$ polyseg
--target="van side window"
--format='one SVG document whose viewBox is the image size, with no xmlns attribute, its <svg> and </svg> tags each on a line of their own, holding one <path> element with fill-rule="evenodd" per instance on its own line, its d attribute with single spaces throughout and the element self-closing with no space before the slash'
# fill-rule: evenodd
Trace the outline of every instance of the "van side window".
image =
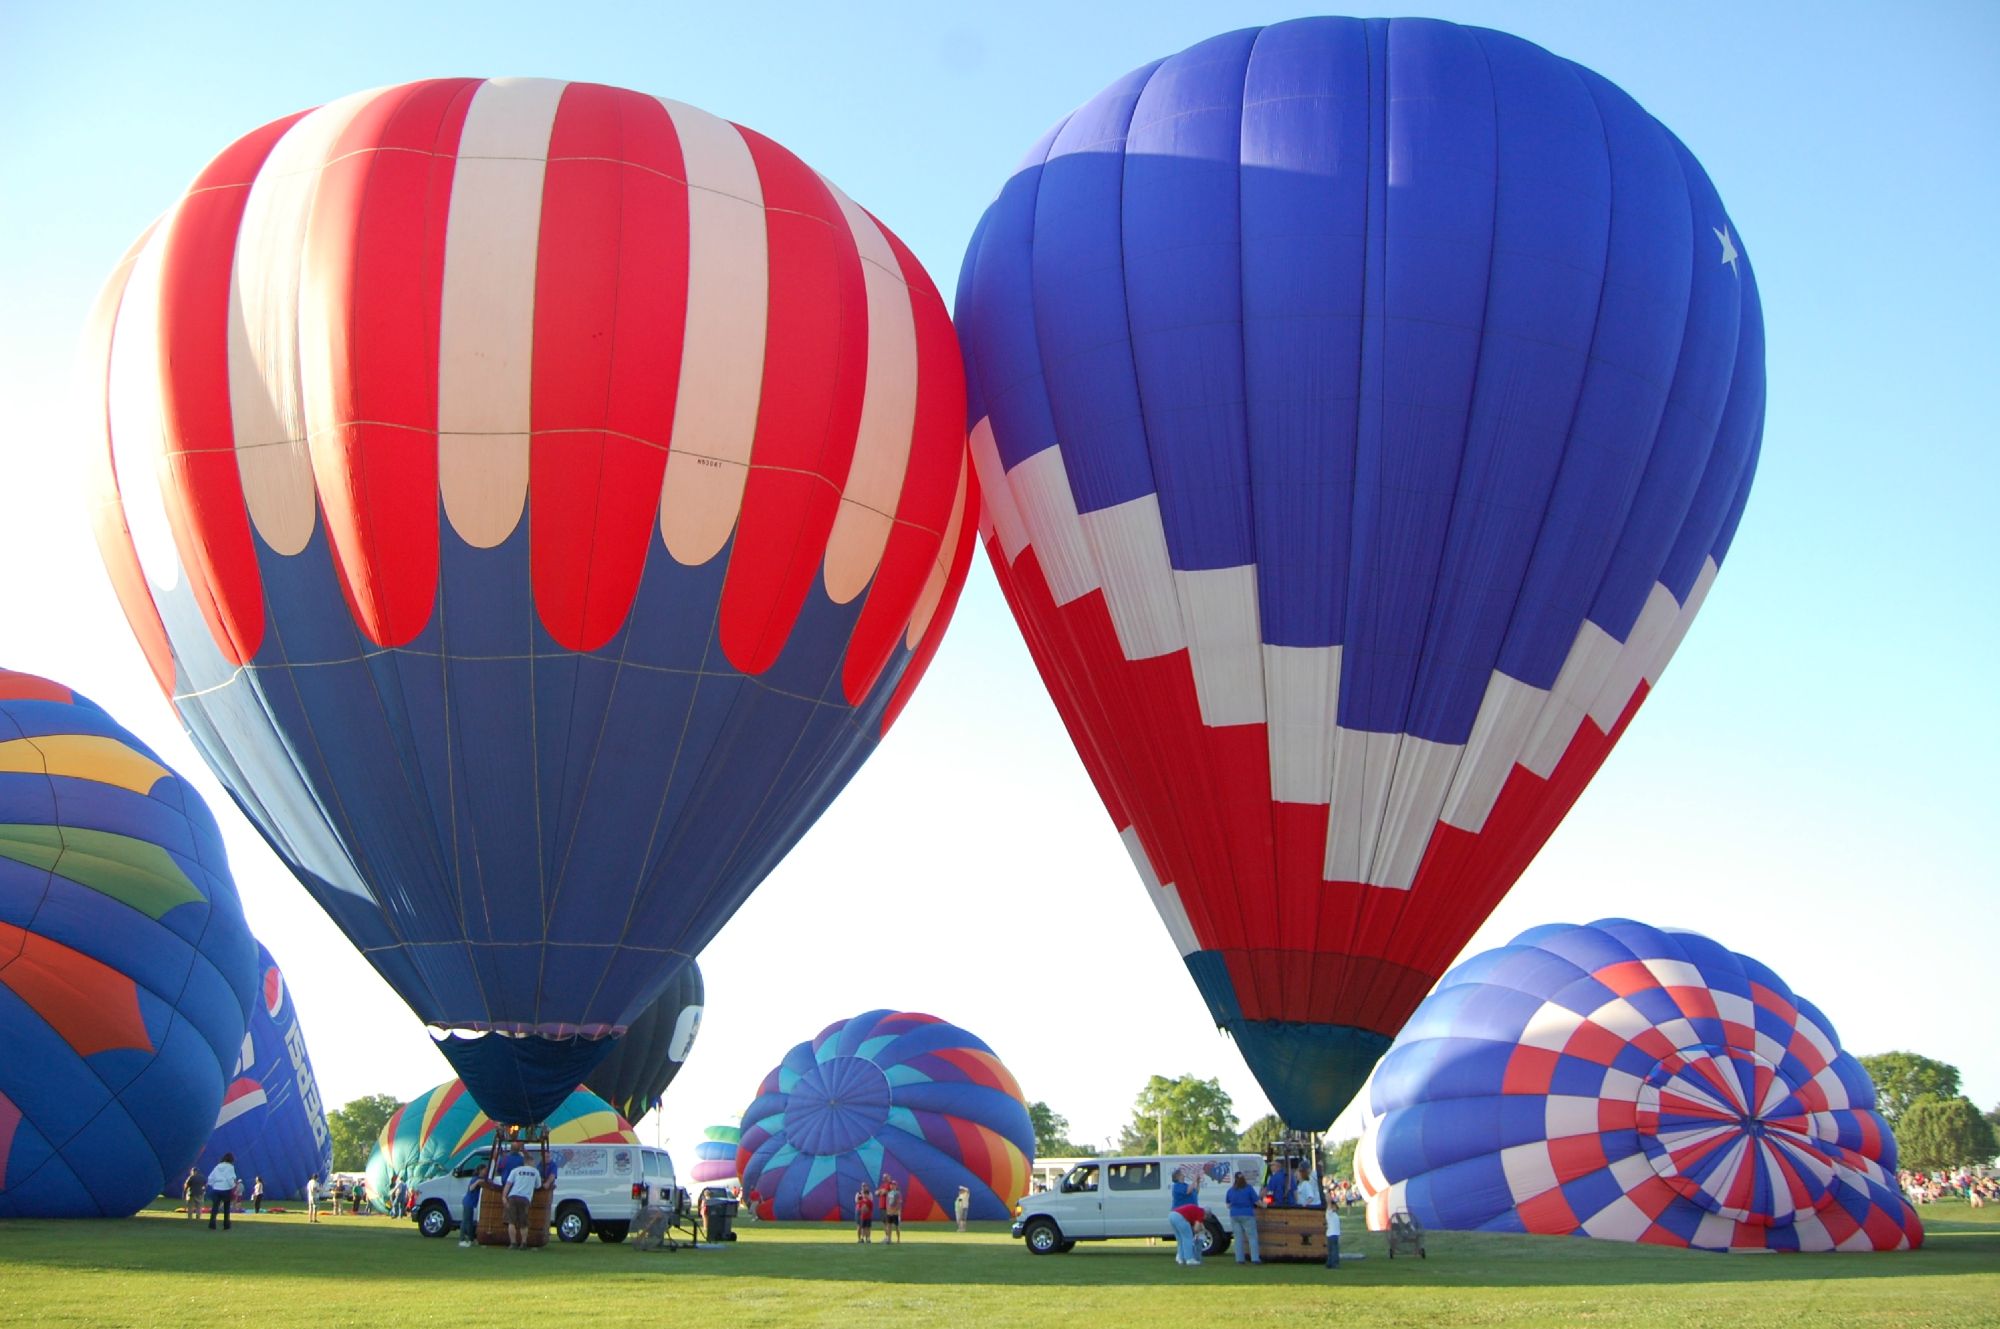
<svg viewBox="0 0 2000 1329">
<path fill-rule="evenodd" d="M 1098 1175 L 1099 1169 L 1097 1164 L 1081 1164 L 1071 1170 L 1065 1177 L 1061 1185 L 1061 1190 L 1065 1193 L 1094 1192 L 1098 1191 Z"/>
<path fill-rule="evenodd" d="M 1158 1191 L 1161 1185 L 1159 1162 L 1150 1162 L 1116 1163 L 1107 1165 L 1106 1173 L 1107 1189 L 1114 1192 L 1127 1191 Z"/>
</svg>

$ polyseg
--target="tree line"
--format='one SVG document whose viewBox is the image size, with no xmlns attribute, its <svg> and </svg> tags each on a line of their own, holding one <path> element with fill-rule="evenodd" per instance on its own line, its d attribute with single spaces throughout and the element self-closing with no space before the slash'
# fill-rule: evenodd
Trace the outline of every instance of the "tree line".
<svg viewBox="0 0 2000 1329">
<path fill-rule="evenodd" d="M 1858 1058 L 1876 1085 L 1878 1111 L 1890 1123 L 1896 1139 L 1900 1166 L 1913 1171 L 1936 1172 L 1986 1164 L 2000 1154 L 2000 1105 L 1984 1114 L 1962 1092 L 1959 1068 L 1909 1051 L 1895 1051 Z"/>
</svg>

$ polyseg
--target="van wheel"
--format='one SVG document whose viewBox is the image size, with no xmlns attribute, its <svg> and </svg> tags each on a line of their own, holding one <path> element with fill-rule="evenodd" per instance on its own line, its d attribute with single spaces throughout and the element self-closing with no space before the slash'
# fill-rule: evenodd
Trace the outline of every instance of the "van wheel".
<svg viewBox="0 0 2000 1329">
<path fill-rule="evenodd" d="M 454 1225 L 448 1210 L 442 1202 L 432 1201 L 425 1204 L 419 1212 L 417 1223 L 418 1229 L 423 1236 L 431 1238 L 444 1238 Z"/>
<path fill-rule="evenodd" d="M 595 1230 L 600 1241 L 612 1244 L 622 1242 L 627 1238 L 630 1225 L 626 1222 L 609 1222 L 596 1225 Z"/>
<path fill-rule="evenodd" d="M 1057 1249 L 1057 1253 L 1068 1253 L 1073 1250 L 1077 1243 L 1075 1239 L 1065 1239 L 1059 1245 Z"/>
<path fill-rule="evenodd" d="M 1231 1234 L 1212 1218 L 1206 1218 L 1202 1230 L 1197 1236 L 1203 1256 L 1220 1255 L 1228 1251 L 1232 1239 Z"/>
<path fill-rule="evenodd" d="M 590 1235 L 591 1225 L 587 1209 L 582 1204 L 573 1202 L 563 1206 L 557 1211 L 554 1227 L 560 1241 L 571 1244 L 585 1242 Z"/>
<path fill-rule="evenodd" d="M 1059 1227 L 1050 1219 L 1038 1218 L 1027 1225 L 1023 1233 L 1029 1251 L 1038 1255 L 1060 1253 L 1066 1247 Z"/>
</svg>

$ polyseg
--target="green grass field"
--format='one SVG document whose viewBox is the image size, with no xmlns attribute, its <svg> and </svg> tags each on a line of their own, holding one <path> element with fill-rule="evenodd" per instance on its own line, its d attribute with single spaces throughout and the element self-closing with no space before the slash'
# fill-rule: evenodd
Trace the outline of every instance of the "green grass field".
<svg viewBox="0 0 2000 1329">
<path fill-rule="evenodd" d="M 1574 1239 L 1432 1234 L 1428 1260 L 1388 1259 L 1380 1235 L 1350 1236 L 1346 1247 L 1366 1253 L 1336 1273 L 1314 1266 L 1237 1267 L 1229 1255 L 1189 1270 L 1172 1263 L 1170 1244 L 1100 1243 L 1063 1256 L 1031 1257 L 996 1224 L 968 1236 L 914 1225 L 903 1248 L 858 1248 L 850 1231 L 821 1225 L 750 1225 L 728 1250 L 646 1253 L 596 1242 L 523 1255 L 419 1238 L 411 1223 L 349 1216 L 308 1227 L 296 1215 L 244 1219 L 225 1237 L 162 1206 L 128 1221 L 0 1221 L 0 1325 L 367 1325 L 371 1329 L 463 1325 L 707 1326 L 1058 1325 L 1073 1329 L 1128 1325 L 1263 1324 L 1719 1326 L 2000 1325 L 2000 1210 L 1942 1204 L 1926 1207 L 1927 1246 L 1905 1255 L 1721 1256 Z"/>
</svg>

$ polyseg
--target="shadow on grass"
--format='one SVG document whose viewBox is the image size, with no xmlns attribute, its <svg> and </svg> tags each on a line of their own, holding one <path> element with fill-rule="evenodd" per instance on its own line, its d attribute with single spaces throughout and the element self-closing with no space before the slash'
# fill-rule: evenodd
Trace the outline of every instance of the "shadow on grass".
<svg viewBox="0 0 2000 1329">
<path fill-rule="evenodd" d="M 545 1291 L 559 1283 L 753 1280 L 910 1285 L 1266 1287 L 1399 1287 L 1413 1290 L 1772 1283 L 1988 1276 L 2000 1284 L 2000 1223 L 1929 1219 L 1930 1241 L 1915 1253 L 1727 1256 L 1571 1238 L 1435 1233 L 1428 1236 L 1429 1259 L 1389 1258 L 1380 1234 L 1351 1235 L 1345 1249 L 1366 1255 L 1335 1272 L 1316 1265 L 1238 1266 L 1228 1253 L 1195 1270 L 1173 1265 L 1170 1243 L 1085 1243 L 1067 1255 L 1031 1256 L 996 1223 L 966 1236 L 913 1223 L 905 1246 L 858 1248 L 847 1229 L 820 1224 L 758 1224 L 726 1250 L 639 1253 L 630 1246 L 593 1242 L 526 1255 L 421 1238 L 407 1222 L 345 1218 L 309 1227 L 295 1217 L 246 1219 L 227 1235 L 175 1216 L 154 1212 L 130 1220 L 0 1221 L 0 1268 L 26 1276 L 99 1271 L 203 1280 L 218 1277 L 428 1284 L 531 1281 Z"/>
</svg>

